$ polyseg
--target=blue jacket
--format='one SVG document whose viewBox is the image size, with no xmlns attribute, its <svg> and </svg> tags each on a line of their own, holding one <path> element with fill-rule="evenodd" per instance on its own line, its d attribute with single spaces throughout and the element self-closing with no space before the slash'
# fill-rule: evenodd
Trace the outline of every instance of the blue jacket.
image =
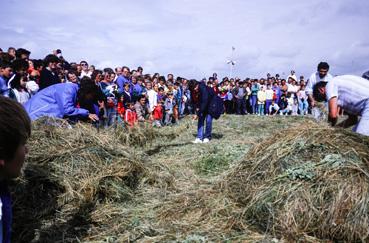
<svg viewBox="0 0 369 243">
<path fill-rule="evenodd" d="M 71 83 L 63 83 L 50 86 L 42 90 L 32 97 L 29 101 L 24 104 L 24 106 L 32 121 L 41 117 L 46 116 L 59 118 L 80 116 L 81 117 L 86 117 L 90 114 L 86 109 L 78 108 L 76 107 L 77 97 L 77 93 L 79 88 L 77 84 Z"/>
<path fill-rule="evenodd" d="M 122 75 L 119 75 L 116 81 L 116 83 L 118 86 L 119 93 L 122 93 L 124 90 L 124 84 L 126 83 L 130 83 L 131 85 L 131 81 Z"/>
<path fill-rule="evenodd" d="M 209 104 L 212 98 L 216 95 L 213 89 L 209 87 L 203 82 L 202 81 L 199 85 L 199 90 L 200 94 L 199 97 L 199 102 L 198 106 L 199 110 L 199 113 L 208 113 Z"/>
</svg>

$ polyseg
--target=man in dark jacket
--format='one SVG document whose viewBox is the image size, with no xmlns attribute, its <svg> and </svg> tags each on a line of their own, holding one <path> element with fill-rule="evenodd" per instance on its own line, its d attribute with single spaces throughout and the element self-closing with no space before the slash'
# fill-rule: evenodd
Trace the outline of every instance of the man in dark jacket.
<svg viewBox="0 0 369 243">
<path fill-rule="evenodd" d="M 56 72 L 57 65 L 60 61 L 58 57 L 52 54 L 45 56 L 44 63 L 44 67 L 42 71 L 41 70 L 39 85 L 40 90 L 41 90 L 49 86 L 56 84 L 61 83 L 61 82 Z"/>
<path fill-rule="evenodd" d="M 206 86 L 204 82 L 199 82 L 195 80 L 189 80 L 189 88 L 191 92 L 191 97 L 195 107 L 198 120 L 198 124 L 197 137 L 193 143 L 208 143 L 211 138 L 212 127 L 212 123 L 213 117 L 208 113 L 209 104 L 212 98 L 216 95 L 213 89 L 207 86 Z M 204 124 L 206 120 L 206 128 Z M 205 133 L 203 132 L 205 127 Z"/>
</svg>

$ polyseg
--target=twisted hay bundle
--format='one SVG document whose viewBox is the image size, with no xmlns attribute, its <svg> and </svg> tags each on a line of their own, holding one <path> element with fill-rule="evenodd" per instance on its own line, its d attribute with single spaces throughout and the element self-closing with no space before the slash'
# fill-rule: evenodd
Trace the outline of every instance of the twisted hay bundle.
<svg viewBox="0 0 369 243">
<path fill-rule="evenodd" d="M 323 239 L 353 241 L 367 241 L 369 237 L 369 139 L 345 130 L 334 129 L 311 122 L 288 130 L 282 131 L 265 140 L 253 148 L 247 155 L 244 161 L 227 176 L 222 185 L 228 195 L 236 201 L 244 209 L 240 219 L 257 227 L 260 231 L 295 240 L 305 236 L 311 236 Z"/>
</svg>

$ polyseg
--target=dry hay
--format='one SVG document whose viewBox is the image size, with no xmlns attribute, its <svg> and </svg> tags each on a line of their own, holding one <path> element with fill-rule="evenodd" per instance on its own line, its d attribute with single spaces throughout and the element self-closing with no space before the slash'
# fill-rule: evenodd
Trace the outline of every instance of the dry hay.
<svg viewBox="0 0 369 243">
<path fill-rule="evenodd" d="M 111 131 L 99 131 L 87 124 L 77 124 L 72 128 L 62 120 L 53 120 L 45 119 L 33 124 L 32 136 L 29 142 L 30 152 L 24 173 L 13 188 L 14 208 L 14 227 L 13 242 L 70 242 L 80 240 L 101 240 L 110 235 L 115 235 L 125 230 L 128 223 L 121 215 L 126 203 L 132 201 L 136 189 L 145 183 L 155 184 L 171 184 L 171 178 L 167 176 L 161 176 L 156 173 L 155 165 L 148 163 L 144 165 L 142 156 L 129 147 L 123 144 L 133 144 L 125 140 L 121 141 L 115 137 Z M 140 140 L 134 140 L 140 143 L 152 139 L 144 137 Z M 125 137 L 130 137 L 128 130 Z"/>
<path fill-rule="evenodd" d="M 239 215 L 242 221 L 258 228 L 259 232 L 263 232 L 294 241 L 309 237 L 316 237 L 322 240 L 369 241 L 369 138 L 341 129 L 334 129 L 314 123 L 306 120 L 306 124 L 282 131 L 263 141 L 251 149 L 244 160 L 224 179 L 222 186 L 228 195 L 243 208 L 243 212 Z"/>
</svg>

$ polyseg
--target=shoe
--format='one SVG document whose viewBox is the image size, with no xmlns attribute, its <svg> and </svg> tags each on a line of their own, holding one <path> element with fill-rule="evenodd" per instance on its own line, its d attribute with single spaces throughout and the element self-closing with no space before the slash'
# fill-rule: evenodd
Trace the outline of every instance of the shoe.
<svg viewBox="0 0 369 243">
<path fill-rule="evenodd" d="M 207 138 L 206 138 L 201 142 L 203 143 L 207 143 L 211 141 Z"/>
<path fill-rule="evenodd" d="M 197 138 L 191 143 L 197 144 L 199 143 L 203 143 L 203 141 L 201 139 Z"/>
</svg>

